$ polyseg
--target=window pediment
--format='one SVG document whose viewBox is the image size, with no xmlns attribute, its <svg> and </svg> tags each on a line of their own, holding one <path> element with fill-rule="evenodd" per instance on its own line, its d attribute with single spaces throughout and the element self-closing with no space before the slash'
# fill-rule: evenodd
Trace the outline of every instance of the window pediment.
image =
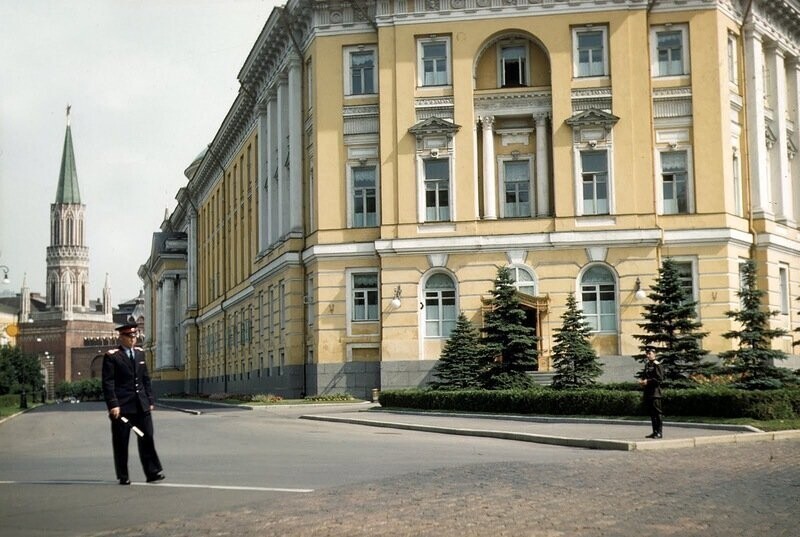
<svg viewBox="0 0 800 537">
<path fill-rule="evenodd" d="M 600 109 L 592 108 L 577 113 L 564 121 L 568 126 L 579 129 L 587 127 L 601 127 L 608 131 L 618 122 L 620 118 L 610 113 Z"/>
<path fill-rule="evenodd" d="M 460 130 L 461 126 L 447 120 L 434 116 L 418 122 L 408 130 L 412 134 L 418 138 L 423 138 L 429 136 L 440 136 L 444 135 L 450 137 Z"/>
</svg>

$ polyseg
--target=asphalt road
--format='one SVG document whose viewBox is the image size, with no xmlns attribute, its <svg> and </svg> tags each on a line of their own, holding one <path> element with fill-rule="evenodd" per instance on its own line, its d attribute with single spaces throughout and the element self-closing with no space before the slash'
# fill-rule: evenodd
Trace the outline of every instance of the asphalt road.
<svg viewBox="0 0 800 537">
<path fill-rule="evenodd" d="M 160 409 L 155 416 L 156 442 L 168 479 L 162 484 L 146 485 L 132 445 L 131 475 L 135 485 L 122 488 L 114 480 L 108 423 L 102 405 L 81 403 L 37 409 L 0 424 L 0 534 L 7 537 L 87 535 L 142 536 L 346 536 L 370 535 L 460 537 L 484 535 L 545 536 L 712 536 L 795 535 L 800 521 L 800 440 L 736 444 L 652 452 L 606 452 L 486 438 L 463 437 L 296 419 L 309 408 L 211 409 L 198 416 Z M 313 414 L 341 412 L 352 407 L 314 407 Z"/>
</svg>

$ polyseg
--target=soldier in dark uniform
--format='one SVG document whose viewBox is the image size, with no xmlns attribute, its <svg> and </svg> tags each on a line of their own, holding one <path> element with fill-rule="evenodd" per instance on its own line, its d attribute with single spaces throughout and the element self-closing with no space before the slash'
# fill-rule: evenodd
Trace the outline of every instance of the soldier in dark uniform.
<svg viewBox="0 0 800 537">
<path fill-rule="evenodd" d="M 144 470 L 147 482 L 161 481 L 165 477 L 154 444 L 151 412 L 154 408 L 155 401 L 152 393 L 150 379 L 145 361 L 143 350 L 135 345 L 137 340 L 137 324 L 126 324 L 117 328 L 120 345 L 108 351 L 103 357 L 102 372 L 102 388 L 111 421 L 112 442 L 116 475 L 120 485 L 129 485 L 128 460 L 128 451 L 131 426 L 137 427 L 145 434 L 141 437 L 137 436 L 139 456 Z M 121 417 L 126 417 L 130 424 L 123 423 Z"/>
<path fill-rule="evenodd" d="M 644 404 L 650 415 L 653 432 L 646 438 L 654 438 L 658 439 L 662 438 L 662 426 L 663 416 L 661 404 L 661 385 L 664 379 L 663 369 L 661 363 L 656 360 L 655 348 L 647 348 L 645 354 L 647 359 L 640 384 L 644 387 Z"/>
</svg>

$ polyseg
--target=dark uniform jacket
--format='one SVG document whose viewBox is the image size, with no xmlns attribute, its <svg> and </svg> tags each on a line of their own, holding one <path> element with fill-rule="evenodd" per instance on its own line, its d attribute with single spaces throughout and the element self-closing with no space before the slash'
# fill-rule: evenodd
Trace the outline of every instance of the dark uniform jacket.
<svg viewBox="0 0 800 537">
<path fill-rule="evenodd" d="M 644 389 L 644 397 L 649 398 L 662 398 L 661 385 L 664 379 L 664 375 L 662 365 L 656 360 L 652 361 L 646 360 L 643 377 L 646 382 Z"/>
<path fill-rule="evenodd" d="M 151 388 L 151 383 L 144 357 L 144 351 L 139 347 L 133 347 L 134 358 L 133 362 L 128 356 L 123 346 L 119 346 L 110 350 L 104 355 L 102 369 L 102 387 L 105 401 L 109 410 L 115 407 L 120 407 L 121 414 L 134 414 L 142 411 L 147 412 L 155 402 Z"/>
</svg>

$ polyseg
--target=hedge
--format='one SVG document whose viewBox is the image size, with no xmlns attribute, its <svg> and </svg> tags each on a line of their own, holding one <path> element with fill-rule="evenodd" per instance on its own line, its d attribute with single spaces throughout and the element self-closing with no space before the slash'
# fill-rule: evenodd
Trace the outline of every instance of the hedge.
<svg viewBox="0 0 800 537">
<path fill-rule="evenodd" d="M 641 416 L 648 415 L 643 407 L 641 392 L 597 388 L 566 390 L 540 388 L 529 390 L 476 390 L 454 391 L 428 390 L 401 390 L 380 392 L 379 402 L 383 407 L 477 412 L 558 415 Z M 712 389 L 669 389 L 664 391 L 662 403 L 666 415 L 721 417 L 725 418 L 786 419 L 800 417 L 800 389 L 790 389 L 758 391 L 716 388 Z"/>
<path fill-rule="evenodd" d="M 61 382 L 55 389 L 57 398 L 74 397 L 83 401 L 97 401 L 103 399 L 102 392 L 102 384 L 99 378 L 85 379 L 75 382 Z"/>
</svg>

